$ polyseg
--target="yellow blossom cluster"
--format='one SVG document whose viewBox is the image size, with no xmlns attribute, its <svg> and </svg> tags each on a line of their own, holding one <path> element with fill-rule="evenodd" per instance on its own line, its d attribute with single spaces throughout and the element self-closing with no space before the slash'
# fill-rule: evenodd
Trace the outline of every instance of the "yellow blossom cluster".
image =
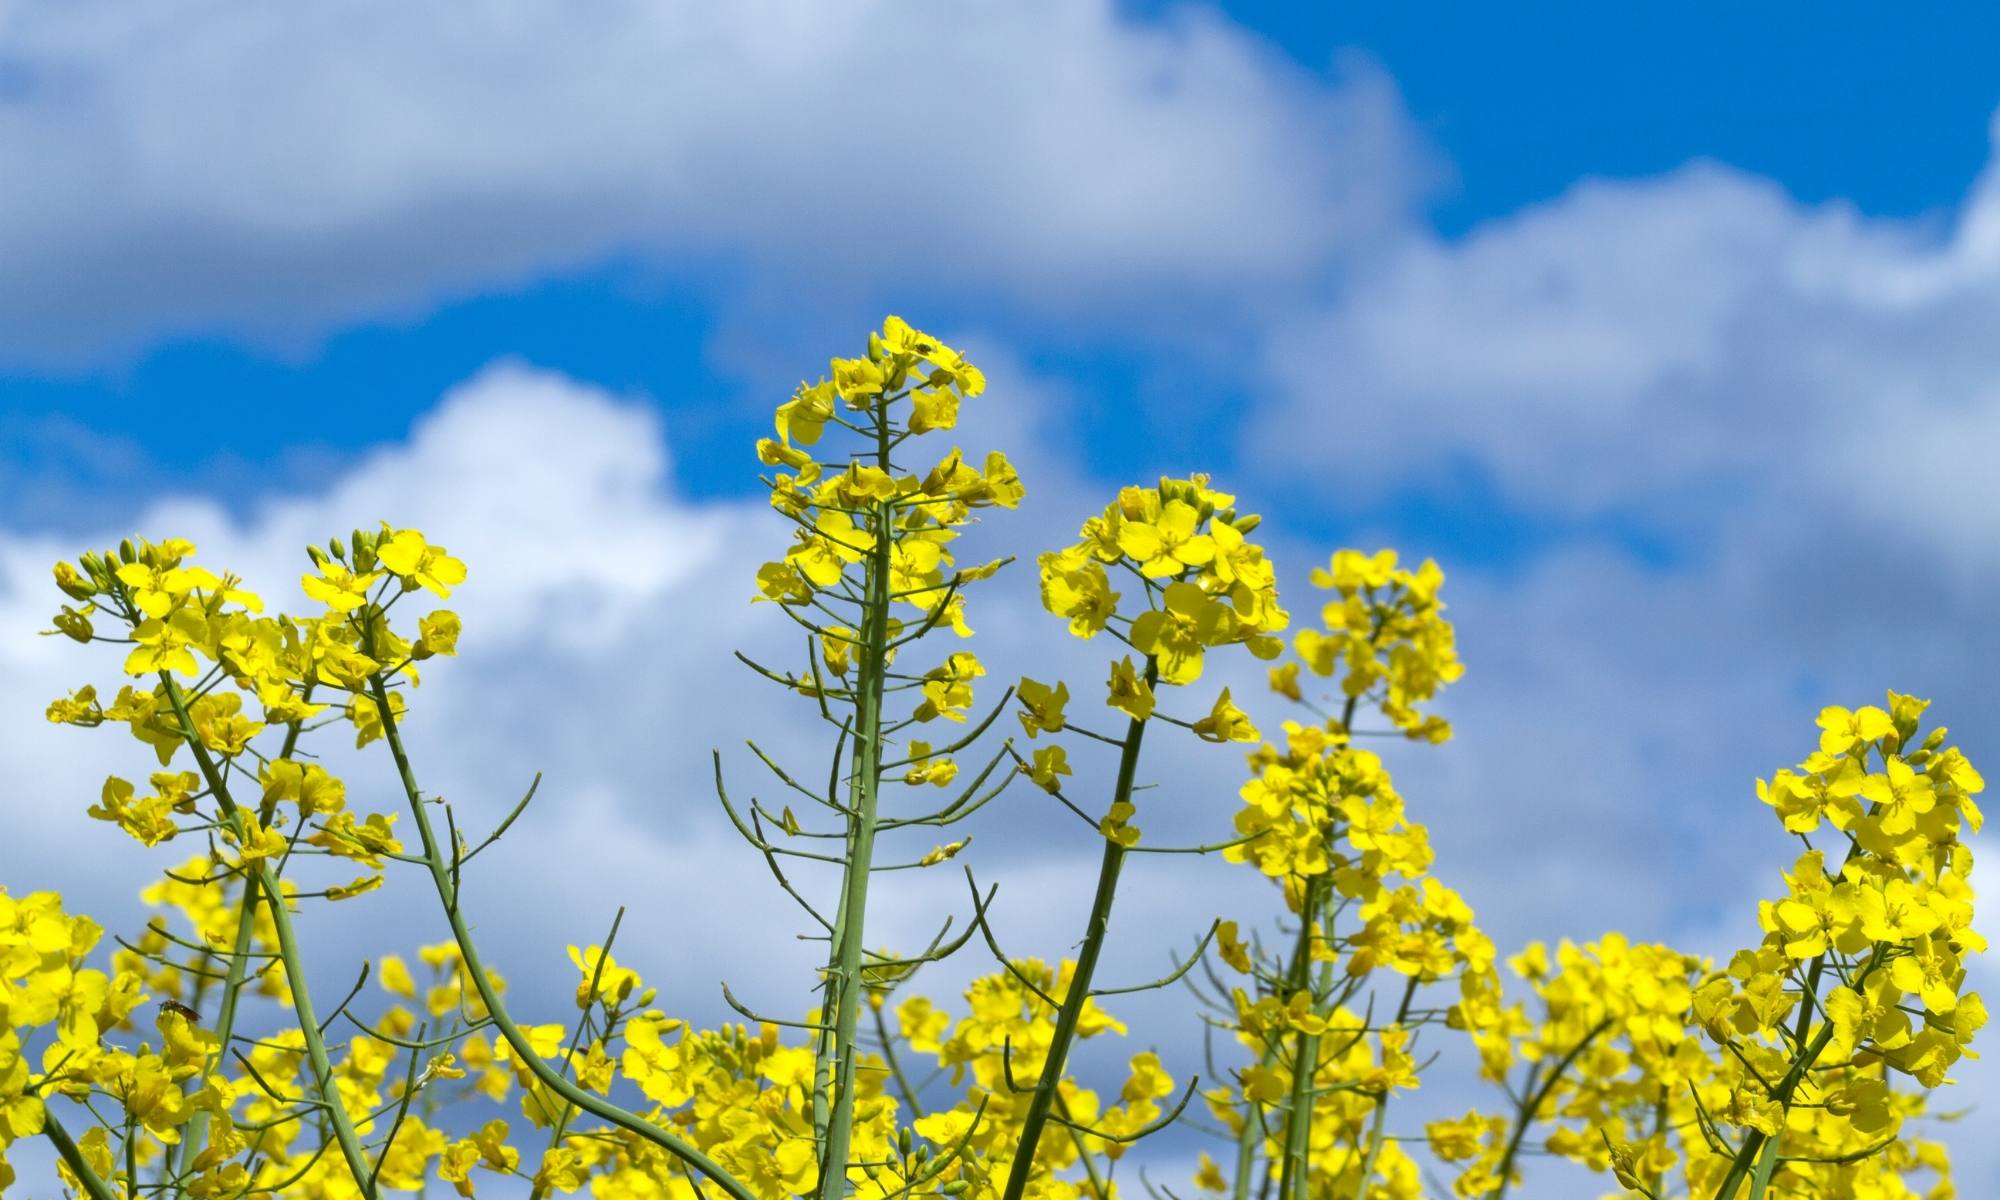
<svg viewBox="0 0 2000 1200">
<path fill-rule="evenodd" d="M 1392 1096 L 1419 1087 L 1418 1043 L 1440 1014 L 1418 1002 L 1424 988 L 1456 978 L 1464 988 L 1490 988 L 1496 952 L 1462 897 L 1429 873 L 1433 857 L 1426 827 L 1411 820 L 1380 756 L 1354 746 L 1356 714 L 1365 702 L 1410 738 L 1439 742 L 1449 727 L 1413 709 L 1461 674 L 1437 594 L 1443 578 L 1432 563 L 1415 573 L 1395 569 L 1393 556 L 1341 551 L 1313 580 L 1342 594 L 1324 610 L 1328 632 L 1303 630 L 1295 640 L 1299 658 L 1271 670 L 1272 690 L 1317 714 L 1315 723 L 1285 722 L 1283 741 L 1252 751 L 1227 860 L 1252 865 L 1279 886 L 1298 924 L 1288 951 L 1266 950 L 1232 921 L 1218 927 L 1219 957 L 1246 981 L 1211 999 L 1211 1007 L 1251 1056 L 1232 1086 L 1208 1091 L 1210 1110 L 1236 1141 L 1231 1170 L 1205 1156 L 1195 1184 L 1205 1190 L 1244 1197 L 1249 1189 L 1275 1186 L 1280 1196 L 1421 1196 L 1419 1162 L 1383 1130 Z M 1302 667 L 1329 675 L 1337 658 L 1349 664 L 1339 711 L 1322 713 L 1297 686 Z M 1369 992 L 1378 971 L 1392 984 L 1387 998 Z"/>
<path fill-rule="evenodd" d="M 1399 567 L 1396 551 L 1385 549 L 1368 556 L 1352 549 L 1335 552 L 1328 567 L 1313 570 L 1312 584 L 1338 593 L 1322 607 L 1323 630 L 1301 629 L 1294 642 L 1300 659 L 1272 670 L 1272 687 L 1295 700 L 1301 699 L 1300 666 L 1321 678 L 1339 674 L 1342 694 L 1348 698 L 1372 696 L 1391 723 L 1409 738 L 1441 743 L 1450 737 L 1449 722 L 1418 709 L 1462 675 L 1453 628 L 1442 616 L 1444 606 L 1438 597 L 1444 576 L 1436 564 L 1427 559 L 1415 570 Z"/>
<path fill-rule="evenodd" d="M 1018 506 L 1024 488 L 1005 455 L 995 450 L 976 467 L 955 447 L 922 474 L 899 472 L 890 456 L 911 437 L 954 430 L 961 402 L 984 392 L 985 377 L 952 348 L 891 315 L 879 334 L 871 334 L 865 357 L 832 359 L 829 378 L 801 386 L 774 413 L 775 437 L 758 441 L 758 459 L 775 471 L 766 479 L 773 507 L 796 523 L 795 542 L 784 558 L 759 568 L 757 599 L 803 608 L 831 596 L 860 598 L 852 589 L 857 566 L 879 557 L 891 601 L 918 609 L 926 624 L 947 624 L 963 637 L 972 635 L 964 615 L 963 585 L 991 574 L 998 564 L 958 569 L 949 548 L 975 508 Z M 835 625 L 823 633 L 825 670 L 845 677 L 858 631 Z M 814 456 L 828 424 L 847 428 L 857 436 L 855 452 L 842 462 Z"/>
<path fill-rule="evenodd" d="M 1162 478 L 1157 488 L 1125 487 L 1103 513 L 1084 522 L 1079 543 L 1039 556 L 1043 606 L 1068 620 L 1072 633 L 1087 639 L 1106 627 L 1157 666 L 1158 679 L 1177 686 L 1200 679 L 1208 649 L 1240 643 L 1262 658 L 1273 657 L 1283 649 L 1273 635 L 1285 629 L 1290 619 L 1277 600 L 1275 573 L 1260 546 L 1247 540 L 1260 518 L 1234 511 L 1235 496 L 1210 489 L 1206 475 L 1180 479 Z M 1121 592 L 1112 590 L 1112 570 L 1131 577 L 1146 603 L 1135 612 L 1120 613 Z M 1122 699 L 1114 677 L 1112 704 L 1143 720 L 1136 708 L 1151 705 L 1150 685 L 1132 688 Z"/>
<path fill-rule="evenodd" d="M 1612 1176 L 1633 1194 L 1665 1197 L 1676 1183 L 1691 1196 L 1906 1197 L 1929 1175 L 1931 1196 L 1953 1195 L 1944 1145 L 1909 1131 L 1987 1018 L 1981 997 L 1965 991 L 1964 955 L 1985 949 L 1972 924 L 1971 852 L 1959 838 L 1979 827 L 1980 776 L 1940 728 L 1919 737 L 1924 701 L 1890 692 L 1886 706 L 1824 709 L 1818 748 L 1803 763 L 1757 784 L 1757 794 L 1807 847 L 1784 875 L 1786 894 L 1758 904 L 1763 943 L 1734 953 L 1725 967 L 1612 934 L 1591 945 L 1532 946 L 1508 962 L 1540 1002 L 1538 1018 L 1504 998 L 1496 980 L 1467 975 L 1451 1023 L 1471 1035 L 1488 1078 L 1507 1085 L 1516 1102 L 1512 1116 L 1477 1113 L 1428 1127 L 1437 1155 L 1464 1164 L 1455 1186 L 1462 1197 L 1499 1195 L 1519 1177 L 1521 1147 L 1536 1124 L 1549 1124 L 1538 1147 Z"/>
</svg>

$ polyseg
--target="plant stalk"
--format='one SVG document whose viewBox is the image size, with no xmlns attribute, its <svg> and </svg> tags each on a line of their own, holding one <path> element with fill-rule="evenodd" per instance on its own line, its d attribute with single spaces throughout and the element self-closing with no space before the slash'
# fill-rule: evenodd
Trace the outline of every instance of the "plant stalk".
<svg viewBox="0 0 2000 1200">
<path fill-rule="evenodd" d="M 1056 1095 L 1105 939 L 1126 847 L 1106 836 L 1095 895 L 1069 989 L 1063 999 L 1045 1062 L 1034 1090 L 1010 1168 L 1002 1200 L 1022 1200 L 1036 1151 Z M 1129 720 L 1113 795 L 1113 804 L 1130 802 L 1146 721 Z M 1149 655 L 1144 676 L 1149 688 L 1158 681 L 1157 661 Z"/>
<path fill-rule="evenodd" d="M 754 1192 L 699 1149 L 670 1132 L 579 1087 L 549 1067 L 508 1013 L 485 970 L 480 955 L 460 912 L 457 891 L 422 800 L 380 675 L 370 678 L 369 689 L 381 715 L 384 735 L 396 764 L 418 830 L 425 861 L 468 975 L 490 1017 L 520 1063 L 534 1074 L 543 1085 L 577 1107 L 665 1149 L 717 1184 L 733 1200 L 762 1200 Z"/>
<path fill-rule="evenodd" d="M 351 1175 L 364 1197 L 373 1200 L 377 1194 L 372 1182 L 370 1167 L 351 1118 L 340 1099 L 331 1064 L 310 995 L 296 937 L 276 872 L 268 861 L 258 860 L 252 873 L 246 876 L 246 888 L 254 881 L 268 898 L 281 958 L 313 1074 L 315 1087 Z M 168 671 L 161 671 L 159 677 L 181 725 L 182 737 L 191 749 L 206 782 L 242 846 L 244 825 L 241 811 L 231 798 L 227 784 L 200 738 L 181 689 Z"/>
<path fill-rule="evenodd" d="M 832 1093 L 820 1159 L 817 1195 L 824 1200 L 837 1200 L 846 1193 L 846 1175 L 852 1135 L 858 1015 L 861 998 L 867 903 L 878 818 L 878 805 L 883 758 L 882 708 L 889 636 L 890 576 L 895 514 L 887 501 L 873 504 L 870 526 L 875 539 L 867 560 L 861 633 L 862 649 L 856 698 L 857 722 L 846 859 L 833 948 L 838 961 L 826 981 L 832 1012 L 822 1009 L 821 1023 L 833 1023 L 830 1072 L 823 1056 L 815 1076 L 831 1073 Z M 886 472 L 889 468 L 889 429 L 886 413 L 877 413 L 877 463 Z"/>
</svg>

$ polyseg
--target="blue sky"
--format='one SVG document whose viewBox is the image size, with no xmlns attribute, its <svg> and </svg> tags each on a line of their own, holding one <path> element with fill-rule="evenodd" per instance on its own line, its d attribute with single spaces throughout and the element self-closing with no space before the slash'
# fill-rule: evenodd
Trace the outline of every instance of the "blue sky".
<svg viewBox="0 0 2000 1200">
<path fill-rule="evenodd" d="M 1947 222 L 1988 157 L 1987 123 L 2000 96 L 1987 53 L 2000 29 L 1889 21 L 1855 7 L 1838 20 L 1811 6 L 1537 5 L 1533 12 L 1431 5 L 1326 8 L 1245 2 L 1219 10 L 1272 52 L 1329 84 L 1357 60 L 1386 73 L 1435 169 L 1408 212 L 1447 239 L 1561 195 L 1583 178 L 1654 178 L 1694 160 L 1715 160 L 1771 181 L 1805 204 L 1838 203 L 1870 215 Z M 0 344 L 0 406 L 7 435 L 6 477 L 27 483 L 0 500 L 0 518 L 20 524 L 108 513 L 153 490 L 215 486 L 237 497 L 316 483 L 364 448 L 402 435 L 443 389 L 498 356 L 515 356 L 650 399 L 674 415 L 677 444 L 693 448 L 679 481 L 696 494 L 739 493 L 753 484 L 726 454 L 762 420 L 757 383 L 713 353 L 720 310 L 743 303 L 744 279 L 727 253 L 650 254 L 612 243 L 582 263 L 529 272 L 495 286 L 412 288 L 389 305 L 363 305 L 276 338 L 218 325 L 146 336 L 38 366 L 33 344 Z M 901 279 L 833 311 L 866 313 L 920 291 L 932 323 L 973 322 L 1014 335 L 1029 361 L 1079 383 L 1072 421 L 1107 477 L 1152 465 L 1139 459 L 1229 450 L 1227 413 L 1255 401 L 1210 354 L 1181 352 L 1148 313 L 1133 321 L 1107 305 L 1081 332 L 979 302 L 977 287 L 918 289 Z M 1472 464 L 1449 486 L 1401 495 L 1378 516 L 1446 538 L 1454 552 L 1500 561 L 1561 535 L 1524 511 L 1495 518 L 1493 492 Z M 797 358 L 810 359 L 838 320 L 814 303 L 778 307 Z M 1134 448 L 1116 434 L 1116 413 L 1132 404 L 1173 404 L 1184 417 Z M 113 471 L 75 452 L 70 423 L 126 447 Z M 8 72 L 13 103 L 32 102 L 42 85 L 31 64 Z M 1128 21 L 1151 24 L 1188 6 L 1138 3 L 1120 7 Z M 194 438 L 177 414 L 193 403 L 215 420 Z"/>
<path fill-rule="evenodd" d="M 1990 598 L 1999 586 L 2000 182 L 1993 173 L 1995 20 L 1899 22 L 1850 6 L 1376 6 L 1077 4 L 933 6 L 498 6 L 474 18 L 368 0 L 286 15 L 222 0 L 179 20 L 124 5 L 27 3 L 0 16 L 0 499 L 0 761 L 74 803 L 10 800 L 0 870 L 9 887 L 64 886 L 115 920 L 152 863 L 81 818 L 102 769 L 39 714 L 86 666 L 45 639 L 48 562 L 127 531 L 186 534 L 254 578 L 287 579 L 302 541 L 382 518 L 420 525 L 471 561 L 465 656 L 428 684 L 427 775 L 456 797 L 511 796 L 538 769 L 559 797 L 532 852 L 555 847 L 557 904 L 496 887 L 484 899 L 526 996 L 561 999 L 568 967 L 557 952 L 617 904 L 737 913 L 702 930 L 629 934 L 663 970 L 735 961 L 769 904 L 699 802 L 708 746 L 735 742 L 727 715 L 759 700 L 716 649 L 788 637 L 738 601 L 783 534 L 760 509 L 749 448 L 775 402 L 892 311 L 965 346 L 995 381 L 966 433 L 1011 447 L 1031 492 L 1008 549 L 1048 546 L 1123 481 L 1210 469 L 1264 513 L 1299 614 L 1306 569 L 1338 544 L 1391 544 L 1441 559 L 1469 673 L 1448 704 L 1459 738 L 1392 763 L 1455 881 L 1504 943 L 1619 927 L 1714 953 L 1740 943 L 1790 851 L 1750 784 L 1808 751 L 1819 706 L 1873 702 L 1887 686 L 1932 696 L 1975 760 L 2000 755 Z M 1027 580 L 999 581 L 985 617 L 990 659 L 1088 678 L 1102 666 L 1047 642 Z M 1077 888 L 1085 859 L 995 828 L 980 847 L 1032 897 Z M 1232 807 L 1240 763 L 1184 749 L 1158 769 L 1195 797 L 1175 828 L 1199 836 Z M 1195 888 L 1139 880 L 1164 931 L 1258 900 L 1220 876 Z M 402 929 L 397 911 L 364 897 L 330 943 L 360 956 Z M 1022 944 L 1054 954 L 1070 937 L 1056 904 L 999 914 Z M 781 960 L 755 957 L 733 977 L 787 1001 Z M 2000 1186 L 2000 1151 L 1972 1146 L 1966 1194 Z M 1117 965 L 1156 966 L 1160 935 L 1137 930 Z M 81 835 L 105 844 L 80 883 L 69 856 Z M 912 64 L 855 87 L 853 62 Z"/>
</svg>

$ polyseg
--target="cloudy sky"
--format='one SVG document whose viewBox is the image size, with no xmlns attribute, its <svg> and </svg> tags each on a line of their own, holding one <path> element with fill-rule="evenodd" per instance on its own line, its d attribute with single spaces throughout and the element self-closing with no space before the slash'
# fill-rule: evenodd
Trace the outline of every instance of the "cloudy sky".
<svg viewBox="0 0 2000 1200">
<path fill-rule="evenodd" d="M 136 744 L 42 724 L 47 699 L 116 665 L 36 633 L 56 604 L 48 563 L 127 533 L 180 536 L 288 598 L 306 541 L 383 519 L 420 526 L 470 562 L 463 658 L 434 672 L 410 731 L 428 786 L 493 819 L 543 770 L 543 801 L 475 888 L 497 957 L 527 996 L 562 1004 L 566 941 L 588 941 L 626 904 L 624 946 L 680 1012 L 720 1020 L 716 977 L 781 1012 L 805 1004 L 797 923 L 711 809 L 709 747 L 748 779 L 747 728 L 807 756 L 817 733 L 732 665 L 725 648 L 788 647 L 787 625 L 745 603 L 755 565 L 785 543 L 761 502 L 750 445 L 790 387 L 894 311 L 966 348 L 993 378 L 964 434 L 1014 454 L 1032 500 L 979 536 L 1018 554 L 1055 543 L 1120 483 L 1205 469 L 1262 512 L 1296 612 L 1309 611 L 1305 572 L 1338 545 L 1389 545 L 1442 562 L 1469 672 L 1446 706 L 1461 737 L 1391 761 L 1451 880 L 1503 944 L 1620 929 L 1715 954 L 1754 938 L 1754 905 L 1792 855 L 1751 781 L 1805 755 L 1819 706 L 1876 702 L 1886 687 L 1927 695 L 1976 761 L 2000 761 L 1991 599 L 2000 583 L 2000 172 L 1994 171 L 1993 29 L 1828 24 L 1802 6 L 1542 7 L 1532 19 L 1413 5 L 1303 17 L 1292 4 L 406 5 L 347 0 L 302 13 L 225 0 L 176 7 L 0 0 L 0 760 L 7 772 L 0 878 L 14 892 L 57 886 L 113 925 L 135 921 L 137 884 L 161 864 L 82 815 L 106 770 L 143 771 Z M 1003 887 L 996 920 L 1017 953 L 1062 954 L 1097 853 L 1030 795 L 1011 793 L 967 858 Z M 1110 968 L 1145 975 L 1217 913 L 1257 921 L 1270 897 L 1231 872 L 1179 864 L 1137 879 Z M 1084 693 L 1103 667 L 1034 610 L 1032 579 L 1018 571 L 973 600 L 995 675 L 1065 670 Z M 331 988 L 364 954 L 440 937 L 414 878 L 309 924 Z M 1235 808 L 1236 754 L 1169 744 L 1156 761 L 1161 832 L 1216 837 Z M 1194 1026 L 1172 1003 L 1136 1002 L 1134 1039 L 1191 1066 Z M 2000 1157 L 1965 1138 L 1967 1194 L 2000 1189 Z M 957 903 L 951 879 L 908 883 L 912 909 Z M 380 762 L 365 761 L 351 786 L 390 803 Z M 1966 1064 L 1967 1098 L 2000 1095 L 1994 1072 Z M 885 943 L 928 934 L 890 915 Z"/>
</svg>

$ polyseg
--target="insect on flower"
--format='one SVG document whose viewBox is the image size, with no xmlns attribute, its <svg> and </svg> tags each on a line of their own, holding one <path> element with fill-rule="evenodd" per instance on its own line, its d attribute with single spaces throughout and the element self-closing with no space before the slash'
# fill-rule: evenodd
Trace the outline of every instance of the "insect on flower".
<svg viewBox="0 0 2000 1200">
<path fill-rule="evenodd" d="M 161 1000 L 158 1006 L 163 1014 L 173 1014 L 183 1019 L 192 1025 L 200 1026 L 201 1022 L 200 1014 L 194 1009 L 171 999 Z"/>
</svg>

